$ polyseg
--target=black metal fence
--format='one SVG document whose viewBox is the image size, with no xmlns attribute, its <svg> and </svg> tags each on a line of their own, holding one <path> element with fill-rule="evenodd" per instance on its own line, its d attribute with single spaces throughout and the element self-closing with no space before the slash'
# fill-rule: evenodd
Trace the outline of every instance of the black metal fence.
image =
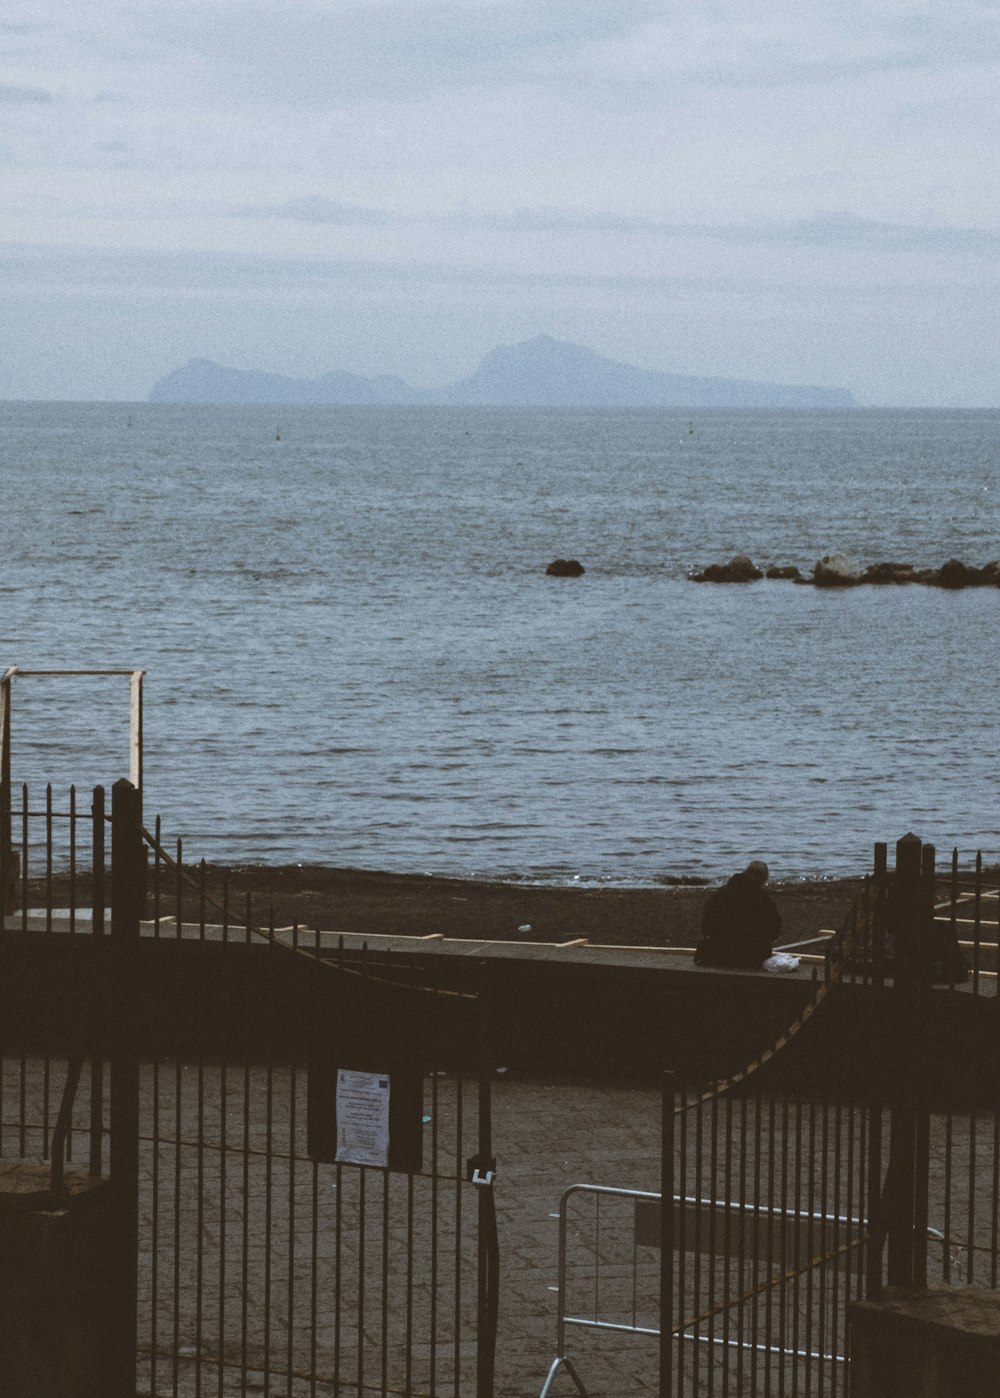
<svg viewBox="0 0 1000 1398">
<path fill-rule="evenodd" d="M 5 900 L 0 957 L 0 1179 L 6 1199 L 21 1189 L 24 1241 L 44 1213 L 65 1228 L 38 1317 L 18 1294 L 9 1237 L 0 1278 L 0 1361 L 11 1374 L 35 1357 L 18 1393 L 187 1394 L 512 1394 L 532 1391 L 627 1392 L 638 1384 L 671 1395 L 846 1393 L 846 1305 L 891 1283 L 996 1286 L 1000 1251 L 1000 1001 L 997 997 L 997 875 L 982 864 L 936 872 L 933 852 L 909 838 L 898 845 L 894 869 L 877 849 L 874 873 L 805 1008 L 752 1060 L 711 1084 L 670 1076 L 660 1093 L 593 1089 L 572 1121 L 578 1163 L 598 1118 L 641 1113 L 659 1178 L 562 1176 L 567 1111 L 580 1085 L 494 1079 L 488 986 L 480 963 L 453 957 L 445 981 L 421 957 L 377 954 L 328 933 L 264 922 L 140 824 L 134 790 L 120 782 L 108 813 L 100 789 L 88 803 L 21 800 L 5 812 L 0 871 Z M 872 1047 L 839 1072 L 800 1076 L 795 1065 L 836 1016 Z M 538 1176 L 553 1184 L 557 1226 L 517 1218 L 517 1192 Z M 518 1267 L 549 1257 L 552 1292 L 520 1285 Z M 519 1337 L 551 1325 L 556 1348 L 532 1361 Z M 492 1124 L 497 1089 L 504 1107 L 499 1201 Z M 51 1374 L 72 1307 L 79 1311 L 63 1374 Z M 98 1332 L 106 1338 L 98 1377 L 83 1362 Z"/>
<path fill-rule="evenodd" d="M 405 960 L 346 951 L 336 939 L 255 922 L 253 907 L 209 898 L 202 869 L 187 872 L 180 846 L 170 852 L 141 829 L 134 789 L 120 782 L 109 822 L 113 859 L 105 880 L 101 794 L 92 811 L 23 805 L 13 820 L 3 949 L 40 993 L 17 1008 L 10 995 L 1 1029 L 0 1154 L 32 1167 L 51 1204 L 75 1211 L 79 1160 L 114 1201 L 118 1252 L 131 1259 L 114 1308 L 133 1319 L 130 1334 L 96 1333 L 93 1345 L 117 1344 L 126 1372 L 100 1374 L 101 1394 L 287 1394 L 390 1392 L 487 1395 L 491 1392 L 496 1308 L 496 1243 L 490 1127 L 490 1074 L 457 1071 L 452 1050 L 456 1006 L 478 1027 L 474 966 L 446 991 L 426 987 Z M 391 1084 L 385 1121 L 373 1120 L 379 1084 Z M 355 1092 L 356 1120 L 340 1079 L 346 1071 Z M 70 1169 L 60 1173 L 58 1148 L 65 1137 Z"/>
</svg>

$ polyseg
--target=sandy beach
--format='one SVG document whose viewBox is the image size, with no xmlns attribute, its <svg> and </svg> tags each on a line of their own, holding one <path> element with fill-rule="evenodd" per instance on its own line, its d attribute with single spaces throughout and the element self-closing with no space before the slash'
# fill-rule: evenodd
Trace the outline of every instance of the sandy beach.
<svg viewBox="0 0 1000 1398">
<path fill-rule="evenodd" d="M 697 941 L 702 905 L 712 886 L 694 881 L 654 887 L 551 886 L 509 882 L 493 882 L 304 865 L 287 866 L 242 866 L 229 870 L 229 905 L 236 910 L 250 893 L 257 920 L 273 913 L 276 925 L 298 924 L 312 928 L 365 934 L 426 935 L 510 941 L 563 941 L 582 937 L 595 944 L 622 946 L 691 946 Z M 782 942 L 794 942 L 827 928 L 839 929 L 863 881 L 859 878 L 780 882 L 769 885 L 782 917 Z M 216 897 L 221 896 L 224 872 L 211 866 L 206 869 L 207 889 Z"/>
</svg>

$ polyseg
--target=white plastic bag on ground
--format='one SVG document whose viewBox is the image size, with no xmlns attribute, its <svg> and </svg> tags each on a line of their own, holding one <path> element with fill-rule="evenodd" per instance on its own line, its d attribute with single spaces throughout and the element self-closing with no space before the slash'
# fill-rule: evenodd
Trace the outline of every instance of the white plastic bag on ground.
<svg viewBox="0 0 1000 1398">
<path fill-rule="evenodd" d="M 774 954 L 763 963 L 763 970 L 771 972 L 790 972 L 798 969 L 800 964 L 800 957 L 780 952 Z"/>
</svg>

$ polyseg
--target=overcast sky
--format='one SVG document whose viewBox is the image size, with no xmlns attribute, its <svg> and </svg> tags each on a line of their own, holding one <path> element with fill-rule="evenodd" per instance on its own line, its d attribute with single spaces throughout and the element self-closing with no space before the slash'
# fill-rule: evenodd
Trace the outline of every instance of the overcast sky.
<svg viewBox="0 0 1000 1398">
<path fill-rule="evenodd" d="M 0 13 L 1 398 L 145 398 L 153 381 L 193 357 L 307 377 L 341 367 L 431 385 L 463 377 L 491 347 L 545 332 L 653 370 L 849 387 L 868 405 L 1000 406 L 999 20 L 996 3 L 779 0 L 274 0 L 5 0 Z"/>
</svg>

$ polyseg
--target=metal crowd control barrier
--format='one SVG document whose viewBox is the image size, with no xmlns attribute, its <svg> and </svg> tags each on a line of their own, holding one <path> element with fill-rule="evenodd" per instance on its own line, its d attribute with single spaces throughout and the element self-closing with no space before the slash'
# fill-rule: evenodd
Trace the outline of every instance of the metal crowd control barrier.
<svg viewBox="0 0 1000 1398">
<path fill-rule="evenodd" d="M 612 1314 L 622 1315 L 620 1307 L 614 1310 L 607 1306 L 602 1319 L 601 1304 L 602 1268 L 600 1202 L 606 1198 L 635 1200 L 634 1209 L 640 1201 L 658 1205 L 662 1196 L 658 1193 L 612 1187 L 576 1184 L 566 1188 L 561 1197 L 557 1216 L 559 1222 L 556 1355 L 551 1364 L 539 1397 L 548 1398 L 557 1375 L 563 1370 L 571 1378 L 578 1392 L 586 1398 L 587 1392 L 567 1352 L 566 1335 L 568 1327 L 581 1327 L 597 1330 L 610 1330 L 648 1336 L 659 1336 L 659 1325 L 640 1324 L 639 1294 L 640 1267 L 638 1231 L 634 1214 L 631 1232 L 631 1275 L 627 1288 L 631 1302 L 624 1312 L 628 1319 L 624 1321 L 607 1318 Z M 569 1314 L 568 1307 L 569 1265 L 567 1255 L 569 1206 L 571 1199 L 579 1195 L 592 1196 L 595 1201 L 595 1230 L 592 1240 L 592 1259 L 589 1269 L 594 1284 L 593 1307 L 588 1315 Z M 621 1274 L 622 1260 L 614 1262 L 616 1283 L 625 1280 Z M 657 1269 L 656 1278 L 650 1278 L 652 1291 L 655 1297 L 659 1274 Z M 615 1295 L 621 1300 L 620 1284 Z"/>
<path fill-rule="evenodd" d="M 659 1337 L 660 1219 L 661 1193 L 606 1186 L 575 1184 L 563 1191 L 557 1216 L 559 1223 L 556 1352 L 538 1398 L 548 1398 L 561 1371 L 572 1381 L 582 1398 L 588 1398 L 587 1390 L 567 1350 L 567 1332 L 572 1328 L 649 1337 Z M 687 1228 L 688 1251 L 700 1236 L 702 1247 L 711 1238 L 713 1251 L 719 1254 L 735 1253 L 738 1244 L 745 1256 L 765 1254 L 765 1235 L 770 1235 L 769 1249 L 798 1266 L 821 1265 L 825 1259 L 809 1257 L 813 1227 L 837 1224 L 844 1239 L 862 1244 L 866 1229 L 864 1220 L 837 1214 L 766 1206 L 757 1203 L 674 1195 L 674 1209 L 715 1222 L 715 1227 Z M 754 1351 L 761 1355 L 846 1364 L 846 1355 L 718 1334 L 692 1334 L 700 1319 L 676 1322 L 674 1337 L 676 1341 Z M 573 1259 L 570 1255 L 570 1202 L 580 1196 L 594 1200 L 589 1218 L 574 1218 Z M 632 1208 L 617 1208 L 610 1221 L 601 1219 L 602 1207 L 610 1201 L 630 1201 Z M 585 1286 L 590 1300 L 586 1308 L 570 1306 Z M 945 1236 L 937 1229 L 928 1229 L 928 1238 L 944 1244 Z M 775 1231 L 784 1235 L 784 1247 L 775 1248 Z M 742 1298 L 734 1294 L 728 1303 L 736 1307 Z"/>
</svg>

